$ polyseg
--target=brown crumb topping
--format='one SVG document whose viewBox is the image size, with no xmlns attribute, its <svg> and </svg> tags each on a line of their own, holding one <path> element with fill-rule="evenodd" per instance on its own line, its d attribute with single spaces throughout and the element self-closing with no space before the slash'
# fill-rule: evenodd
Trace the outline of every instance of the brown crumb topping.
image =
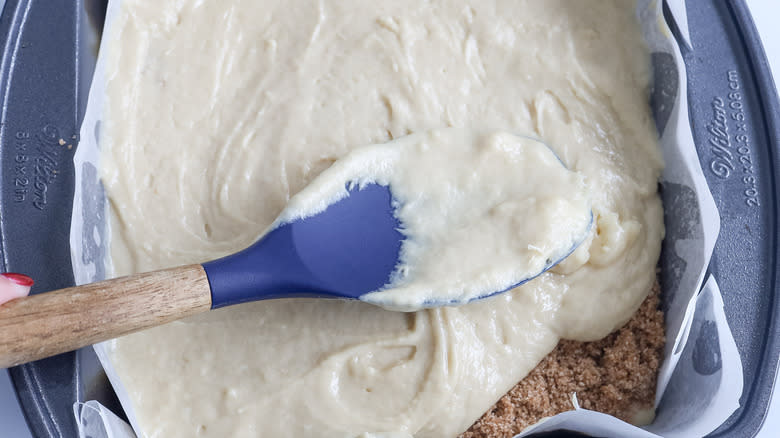
<svg viewBox="0 0 780 438">
<path fill-rule="evenodd" d="M 659 309 L 660 297 L 660 288 L 657 282 L 639 309 L 625 326 L 599 341 L 591 342 L 561 341 L 556 348 L 538 364 L 536 368 L 505 395 L 485 414 L 459 437 L 464 438 L 498 438 L 511 437 L 543 418 L 572 409 L 571 394 L 576 392 L 581 407 L 609 414 L 630 422 L 639 411 L 653 408 L 657 375 L 662 358 L 662 350 L 665 342 L 663 312 Z"/>
</svg>

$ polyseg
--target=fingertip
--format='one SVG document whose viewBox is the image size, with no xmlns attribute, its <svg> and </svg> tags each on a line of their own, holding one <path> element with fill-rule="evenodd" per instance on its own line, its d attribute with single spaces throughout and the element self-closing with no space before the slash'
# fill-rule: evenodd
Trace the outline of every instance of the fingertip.
<svg viewBox="0 0 780 438">
<path fill-rule="evenodd" d="M 14 283 L 21 286 L 31 287 L 34 283 L 33 279 L 25 274 L 15 273 L 2 273 L 1 275 L 8 279 Z"/>
<path fill-rule="evenodd" d="M 23 274 L 11 273 L 2 273 L 0 276 L 0 304 L 4 303 L 10 300 L 26 296 L 29 294 L 33 281 L 29 276 Z"/>
</svg>

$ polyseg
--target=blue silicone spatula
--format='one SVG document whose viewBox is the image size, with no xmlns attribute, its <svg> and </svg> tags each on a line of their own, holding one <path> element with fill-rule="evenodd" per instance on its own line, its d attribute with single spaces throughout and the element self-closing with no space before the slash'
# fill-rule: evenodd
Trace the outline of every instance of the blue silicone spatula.
<svg viewBox="0 0 780 438">
<path fill-rule="evenodd" d="M 398 261 L 403 235 L 394 213 L 391 191 L 386 187 L 370 183 L 361 189 L 351 190 L 348 196 L 314 216 L 279 226 L 266 234 L 257 242 L 241 252 L 214 261 L 125 277 L 55 291 L 14 300 L 0 306 L 0 369 L 71 350 L 220 307 L 256 300 L 302 297 L 319 297 L 356 299 L 387 284 Z M 533 277 L 517 279 L 517 285 L 526 281 Z"/>
</svg>

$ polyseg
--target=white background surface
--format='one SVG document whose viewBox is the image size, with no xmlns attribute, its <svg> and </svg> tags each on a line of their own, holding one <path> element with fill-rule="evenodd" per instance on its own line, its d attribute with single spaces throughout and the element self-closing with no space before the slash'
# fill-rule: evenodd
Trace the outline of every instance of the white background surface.
<svg viewBox="0 0 780 438">
<path fill-rule="evenodd" d="M 752 12 L 755 23 L 762 37 L 765 51 L 775 77 L 780 78 L 780 26 L 777 25 L 780 14 L 777 9 L 780 4 L 777 0 L 746 0 Z M 0 369 L 0 438 L 31 438 L 16 399 L 6 370 Z M 766 421 L 757 438 L 774 438 L 780 436 L 780 391 L 775 391 Z M 0 7 L 5 2 L 0 0 Z M 780 82 L 779 78 L 775 82 Z"/>
</svg>

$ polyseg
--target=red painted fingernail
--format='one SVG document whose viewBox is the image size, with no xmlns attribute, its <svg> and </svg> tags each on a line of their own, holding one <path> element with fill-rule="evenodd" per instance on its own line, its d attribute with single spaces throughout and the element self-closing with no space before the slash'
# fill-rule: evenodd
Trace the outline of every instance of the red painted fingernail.
<svg viewBox="0 0 780 438">
<path fill-rule="evenodd" d="M 17 273 L 2 273 L 1 275 L 5 277 L 15 283 L 22 286 L 31 286 L 35 283 L 32 278 L 26 275 Z"/>
</svg>

